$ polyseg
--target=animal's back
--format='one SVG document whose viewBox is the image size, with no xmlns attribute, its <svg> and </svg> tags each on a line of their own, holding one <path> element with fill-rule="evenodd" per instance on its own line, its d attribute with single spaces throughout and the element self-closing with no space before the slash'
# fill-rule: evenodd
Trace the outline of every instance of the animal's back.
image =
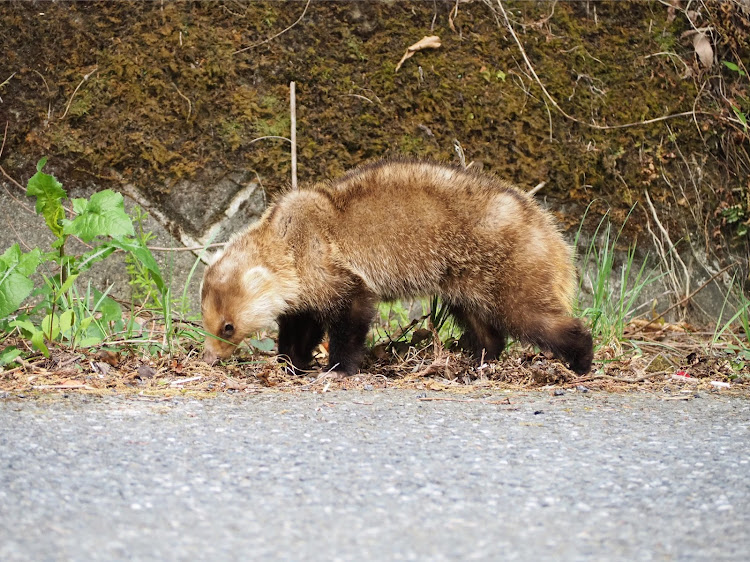
<svg viewBox="0 0 750 562">
<path fill-rule="evenodd" d="M 511 305 L 520 291 L 543 306 L 559 308 L 561 303 L 568 304 L 573 287 L 573 274 L 570 251 L 546 212 L 525 194 L 496 178 L 434 163 L 400 161 L 387 161 L 356 169 L 326 188 L 336 212 L 331 227 L 343 259 L 382 297 L 391 298 L 435 294 L 480 300 L 503 298 L 495 306 Z"/>
</svg>

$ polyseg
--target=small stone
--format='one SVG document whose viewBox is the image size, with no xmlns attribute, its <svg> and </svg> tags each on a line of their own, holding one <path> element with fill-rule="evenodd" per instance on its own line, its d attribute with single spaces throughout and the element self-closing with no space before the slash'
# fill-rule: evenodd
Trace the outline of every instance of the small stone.
<svg viewBox="0 0 750 562">
<path fill-rule="evenodd" d="M 561 396 L 565 394 L 565 391 L 561 389 L 555 389 L 553 395 L 556 396 Z"/>
<path fill-rule="evenodd" d="M 578 385 L 576 388 L 577 391 L 584 393 L 588 392 L 589 390 L 586 386 L 582 385 Z"/>
<path fill-rule="evenodd" d="M 143 380 L 143 379 L 147 379 L 152 378 L 156 375 L 156 371 L 150 366 L 144 364 L 138 367 L 137 372 L 139 378 Z"/>
<path fill-rule="evenodd" d="M 375 389 L 374 388 L 372 384 L 365 384 L 363 388 L 367 391 L 371 391 Z"/>
</svg>

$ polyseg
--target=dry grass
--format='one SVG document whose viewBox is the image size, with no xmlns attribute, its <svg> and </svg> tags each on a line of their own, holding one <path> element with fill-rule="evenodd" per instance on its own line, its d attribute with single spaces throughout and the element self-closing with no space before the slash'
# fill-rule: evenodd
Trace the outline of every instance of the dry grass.
<svg viewBox="0 0 750 562">
<path fill-rule="evenodd" d="M 0 372 L 0 391 L 9 396 L 33 396 L 51 393 L 122 394 L 164 399 L 180 395 L 207 397 L 220 393 L 304 392 L 320 393 L 337 390 L 394 388 L 459 393 L 506 390 L 516 391 L 537 389 L 555 391 L 576 389 L 618 392 L 636 389 L 668 393 L 703 391 L 750 395 L 750 360 L 742 366 L 718 345 L 708 355 L 706 334 L 691 334 L 670 326 L 641 335 L 636 343 L 598 350 L 594 371 L 578 377 L 558 361 L 534 352 L 529 348 L 513 345 L 500 361 L 477 364 L 459 352 L 445 351 L 442 346 L 410 347 L 401 356 L 393 349 L 370 354 L 359 375 L 344 378 L 317 370 L 301 375 L 294 374 L 274 357 L 242 354 L 222 365 L 210 366 L 200 361 L 197 351 L 170 357 L 145 357 L 134 351 L 111 352 L 69 351 L 61 348 L 53 349 L 49 360 L 40 355 L 23 360 L 20 366 Z M 7 342 L 22 348 L 24 341 Z M 675 378 L 679 372 L 690 376 Z M 633 333 L 640 327 L 631 326 Z"/>
</svg>

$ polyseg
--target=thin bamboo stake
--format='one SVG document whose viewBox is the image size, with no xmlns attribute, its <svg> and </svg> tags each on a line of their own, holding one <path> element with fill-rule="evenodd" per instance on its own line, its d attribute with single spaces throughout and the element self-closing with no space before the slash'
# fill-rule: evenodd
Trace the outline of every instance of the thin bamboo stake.
<svg viewBox="0 0 750 562">
<path fill-rule="evenodd" d="M 296 85 L 294 81 L 290 81 L 290 104 L 291 126 L 291 176 L 292 189 L 297 189 L 297 158 L 296 135 Z"/>
</svg>

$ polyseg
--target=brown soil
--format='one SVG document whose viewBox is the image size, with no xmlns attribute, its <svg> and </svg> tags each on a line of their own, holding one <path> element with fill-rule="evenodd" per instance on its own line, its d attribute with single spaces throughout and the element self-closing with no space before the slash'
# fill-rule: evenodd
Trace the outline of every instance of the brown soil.
<svg viewBox="0 0 750 562">
<path fill-rule="evenodd" d="M 304 375 L 291 374 L 274 356 L 241 354 L 221 365 L 210 366 L 200 361 L 197 350 L 168 357 L 146 356 L 123 345 L 108 351 L 91 352 L 54 349 L 51 358 L 31 357 L 15 368 L 0 372 L 0 390 L 15 396 L 37 396 L 49 393 L 134 394 L 158 399 L 181 395 L 207 397 L 220 393 L 299 392 L 324 392 L 333 390 L 397 388 L 467 394 L 488 391 L 540 390 L 554 392 L 601 390 L 613 392 L 637 390 L 662 393 L 665 397 L 690 397 L 697 392 L 730 393 L 750 396 L 750 353 L 734 353 L 726 342 L 719 342 L 708 352 L 706 334 L 689 334 L 680 327 L 665 325 L 629 344 L 625 350 L 612 347 L 598 350 L 593 372 L 578 377 L 559 362 L 514 344 L 500 361 L 478 365 L 459 352 L 449 352 L 430 344 L 420 348 L 404 348 L 401 356 L 390 350 L 377 360 L 371 353 L 359 375 L 346 378 L 316 370 Z M 25 342 L 17 341 L 16 345 L 22 349 Z M 631 336 L 639 328 L 631 327 Z"/>
</svg>

